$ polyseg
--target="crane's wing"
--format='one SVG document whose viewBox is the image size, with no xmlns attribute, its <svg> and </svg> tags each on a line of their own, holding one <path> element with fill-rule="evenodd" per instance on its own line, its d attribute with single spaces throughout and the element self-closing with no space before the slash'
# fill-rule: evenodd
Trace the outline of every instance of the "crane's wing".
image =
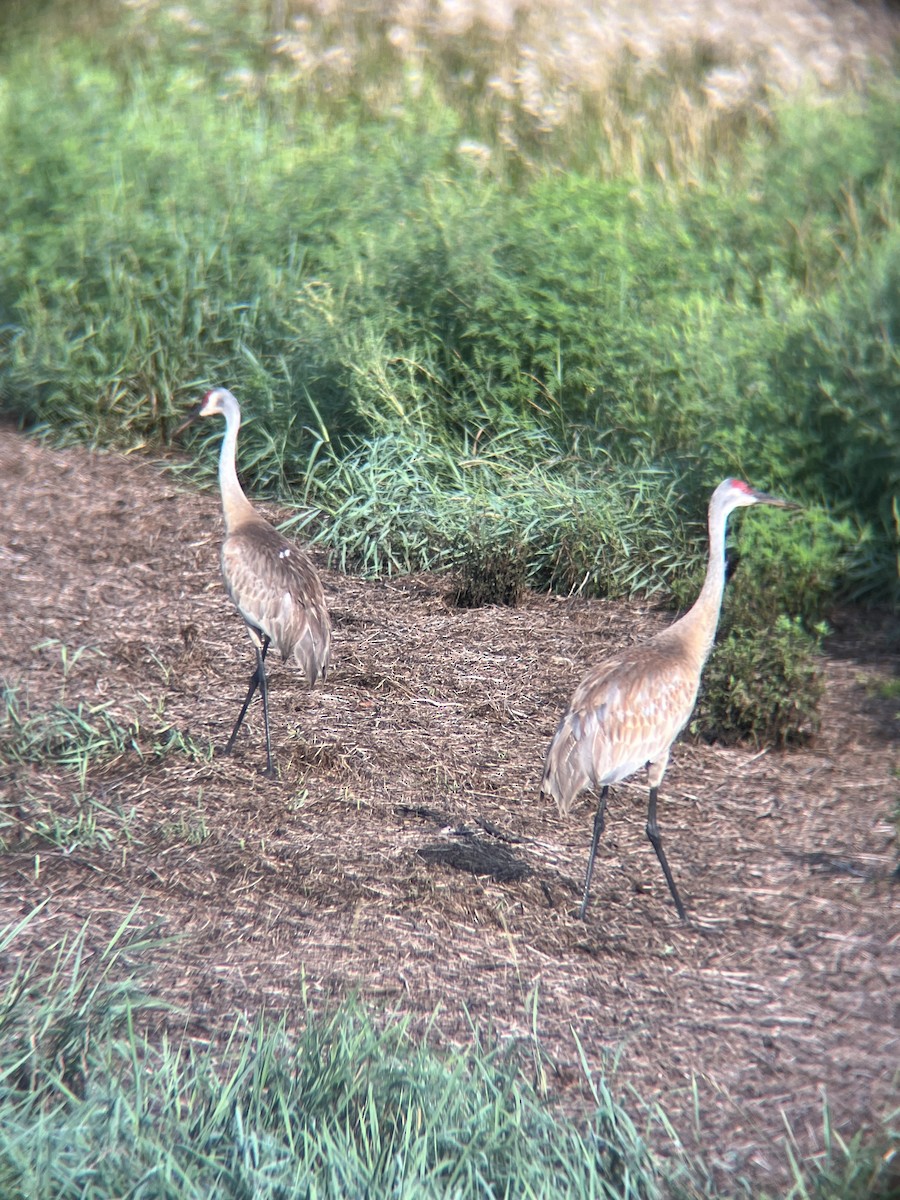
<svg viewBox="0 0 900 1200">
<path fill-rule="evenodd" d="M 594 667 L 577 687 L 548 750 L 541 789 L 543 795 L 553 796 L 562 814 L 568 813 L 578 795 L 587 788 L 597 789 L 620 781 L 648 764 L 656 764 L 660 779 L 673 741 L 689 719 L 695 703 L 699 679 L 675 649 L 650 643 Z"/>
<path fill-rule="evenodd" d="M 228 593 L 246 622 L 269 638 L 285 659 L 292 659 L 311 685 L 327 672 L 330 660 L 331 626 L 320 578 L 309 556 L 286 539 L 268 523 L 261 520 L 241 526 L 226 538 L 222 548 L 222 571 Z"/>
</svg>

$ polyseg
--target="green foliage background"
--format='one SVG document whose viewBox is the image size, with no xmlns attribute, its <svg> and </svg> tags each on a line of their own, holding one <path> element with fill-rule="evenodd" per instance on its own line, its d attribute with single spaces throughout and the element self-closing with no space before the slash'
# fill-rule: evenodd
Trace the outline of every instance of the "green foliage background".
<svg viewBox="0 0 900 1200">
<path fill-rule="evenodd" d="M 845 519 L 853 531 L 832 581 L 844 594 L 896 599 L 900 422 L 896 336 L 900 312 L 900 250 L 895 197 L 898 156 L 897 91 L 893 75 L 837 99 L 771 101 L 769 120 L 745 125 L 726 153 L 698 151 L 680 178 L 609 170 L 602 125 L 583 110 L 563 138 L 502 140 L 489 110 L 462 102 L 441 59 L 412 84 L 373 15 L 358 73 L 341 95 L 281 69 L 266 38 L 264 6 L 198 6 L 204 21 L 192 41 L 157 6 L 73 5 L 29 9 L 0 56 L 0 402 L 19 421 L 70 437 L 134 447 L 165 443 L 184 404 L 213 382 L 230 385 L 251 417 L 242 440 L 242 466 L 253 488 L 298 498 L 326 518 L 311 529 L 347 563 L 373 570 L 450 565 L 458 553 L 460 529 L 496 507 L 525 551 L 531 582 L 603 593 L 670 588 L 701 555 L 704 500 L 717 480 L 732 473 Z M 396 473 L 385 439 L 435 502 L 428 529 L 403 506 L 375 554 L 353 548 L 373 540 L 368 512 Z M 581 516 L 598 496 L 617 514 L 628 553 L 568 554 L 573 535 L 558 518 L 560 496 L 580 542 L 598 536 L 600 523 Z M 652 510 L 674 550 L 659 562 Z M 350 475 L 359 505 L 355 520 L 343 500 Z M 486 457 L 500 474 L 486 480 Z"/>
<path fill-rule="evenodd" d="M 151 450 L 168 444 L 186 406 L 212 384 L 230 386 L 245 408 L 240 465 L 251 489 L 297 502 L 296 528 L 330 549 L 339 566 L 372 574 L 452 566 L 473 601 L 523 585 L 613 595 L 654 591 L 692 600 L 705 554 L 703 514 L 711 487 L 733 473 L 803 504 L 802 513 L 754 515 L 736 524 L 740 560 L 700 715 L 717 734 L 786 743 L 814 726 L 818 677 L 810 644 L 836 595 L 897 603 L 900 536 L 900 232 L 897 219 L 898 87 L 891 63 L 857 86 L 785 97 L 761 82 L 735 106 L 714 112 L 703 85 L 717 47 L 699 44 L 646 75 L 624 57 L 610 72 L 607 93 L 577 96 L 566 119 L 549 126 L 518 97 L 503 98 L 489 80 L 511 51 L 479 29 L 435 43 L 413 71 L 372 5 L 324 5 L 311 36 L 321 55 L 304 73 L 276 50 L 263 3 L 45 2 L 6 6 L 0 56 L 0 412 L 53 437 Z M 278 1030 L 236 1035 L 227 1055 L 204 1058 L 134 1032 L 135 996 L 80 983 L 63 947 L 47 987 L 21 971 L 6 992 L 0 1032 L 0 1178 L 10 1195 L 80 1195 L 87 1162 L 99 1197 L 132 1185 L 136 1150 L 172 1195 L 195 1194 L 196 1179 L 233 1194 L 293 1187 L 296 1172 L 324 1170 L 317 1140 L 327 1134 L 331 1162 L 347 1176 L 289 1194 L 344 1194 L 346 1186 L 393 1185 L 404 1162 L 416 1195 L 549 1194 L 619 1195 L 656 1193 L 659 1175 L 636 1131 L 600 1084 L 593 1127 L 575 1130 L 481 1046 L 441 1060 L 351 1010 L 308 1030 L 299 1046 Z M 7 695 L 7 756 L 119 754 L 134 735 L 98 711 L 31 714 Z M 881 1152 L 856 1145 L 794 1195 L 870 1195 Z M 341 78 L 327 51 L 343 41 L 356 47 L 354 69 Z M 191 447 L 210 472 L 213 446 Z M 534 1144 L 557 1154 L 547 1172 Z M 309 1129 L 284 1120 L 311 1113 Z"/>
</svg>

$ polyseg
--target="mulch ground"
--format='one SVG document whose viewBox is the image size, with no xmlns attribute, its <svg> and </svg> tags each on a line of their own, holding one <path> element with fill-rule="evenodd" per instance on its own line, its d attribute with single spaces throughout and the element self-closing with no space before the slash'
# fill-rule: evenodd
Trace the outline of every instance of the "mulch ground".
<svg viewBox="0 0 900 1200">
<path fill-rule="evenodd" d="M 199 1037 L 264 1007 L 296 1014 L 354 991 L 381 1007 L 427 1020 L 440 1006 L 434 1037 L 467 1041 L 470 1019 L 504 1039 L 537 1033 L 551 1063 L 550 1085 L 574 1109 L 585 1102 L 575 1034 L 592 1068 L 614 1070 L 614 1090 L 660 1103 L 685 1141 L 697 1140 L 724 1180 L 746 1176 L 773 1188 L 787 1178 L 786 1125 L 805 1153 L 821 1145 L 823 1096 L 838 1127 L 849 1134 L 897 1105 L 900 928 L 894 812 L 898 801 L 897 705 L 877 690 L 900 668 L 900 629 L 890 618 L 838 613 L 829 647 L 822 731 L 814 746 L 782 753 L 681 742 L 674 751 L 660 799 L 660 831 L 692 922 L 680 925 L 645 832 L 647 790 L 640 776 L 614 790 L 585 924 L 575 919 L 590 837 L 594 798 L 585 795 L 566 821 L 537 797 L 542 758 L 564 704 L 587 664 L 672 620 L 651 605 L 529 595 L 519 608 L 455 609 L 448 581 L 431 576 L 370 583 L 322 568 L 335 628 L 334 672 L 310 693 L 276 661 L 269 694 L 279 780 L 265 779 L 261 716 L 254 704 L 231 758 L 195 759 L 178 748 L 179 735 L 223 745 L 253 669 L 250 643 L 220 584 L 220 503 L 156 463 L 77 449 L 58 451 L 0 429 L 0 593 L 4 621 L 0 671 L 30 712 L 103 703 L 122 724 L 138 723 L 141 748 L 89 772 L 84 787 L 109 835 L 56 847 L 37 834 L 48 814 L 76 816 L 82 787 L 75 773 L 44 764 L 10 766 L 3 777 L 0 919 L 7 923 L 47 901 L 15 946 L 28 955 L 91 919 L 89 944 L 100 947 L 130 911 L 176 936 L 152 969 L 152 987 L 187 1011 Z"/>
</svg>

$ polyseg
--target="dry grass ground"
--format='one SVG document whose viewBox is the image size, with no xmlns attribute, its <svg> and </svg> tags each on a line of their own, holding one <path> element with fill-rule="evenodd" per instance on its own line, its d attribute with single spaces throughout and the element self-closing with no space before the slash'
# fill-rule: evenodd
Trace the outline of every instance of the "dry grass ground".
<svg viewBox="0 0 900 1200">
<path fill-rule="evenodd" d="M 671 618 L 645 605 L 530 596 L 519 609 L 454 610 L 436 577 L 368 583 L 324 571 L 336 631 L 334 672 L 310 694 L 276 664 L 270 699 L 280 780 L 265 780 L 261 718 L 254 708 L 231 759 L 127 753 L 87 774 L 84 794 L 107 809 L 105 836 L 55 846 L 35 833 L 48 814 L 75 816 L 81 791 L 77 775 L 43 763 L 4 767 L 1 915 L 5 923 L 48 901 L 26 933 L 36 947 L 91 918 L 91 942 L 99 946 L 132 908 L 177 936 L 154 969 L 157 990 L 189 1011 L 201 1037 L 260 1007 L 297 1012 L 353 990 L 383 1006 L 427 1017 L 440 1005 L 436 1036 L 464 1037 L 467 1012 L 505 1037 L 530 1032 L 530 997 L 537 990 L 537 1032 L 556 1069 L 550 1084 L 576 1105 L 582 1102 L 574 1030 L 594 1067 L 617 1060 L 617 1086 L 660 1101 L 687 1141 L 696 1137 L 726 1178 L 743 1172 L 771 1185 L 785 1178 L 785 1120 L 805 1151 L 818 1145 L 823 1091 L 841 1128 L 851 1131 L 896 1104 L 900 889 L 892 817 L 897 801 L 897 703 L 880 698 L 874 684 L 896 675 L 900 654 L 897 624 L 845 613 L 830 645 L 823 729 L 818 745 L 783 754 L 682 743 L 667 774 L 660 815 L 666 850 L 693 922 L 680 926 L 644 830 L 646 792 L 642 779 L 616 790 L 585 925 L 573 919 L 588 848 L 592 801 L 587 797 L 567 822 L 536 798 L 542 755 L 569 692 L 591 658 L 622 645 Z M 251 668 L 250 644 L 221 587 L 217 562 L 221 526 L 217 495 L 199 494 L 149 462 L 75 449 L 57 452 L 6 429 L 0 432 L 0 594 L 4 619 L 0 671 L 35 713 L 87 701 L 146 731 L 169 726 L 220 747 L 231 726 Z"/>
</svg>

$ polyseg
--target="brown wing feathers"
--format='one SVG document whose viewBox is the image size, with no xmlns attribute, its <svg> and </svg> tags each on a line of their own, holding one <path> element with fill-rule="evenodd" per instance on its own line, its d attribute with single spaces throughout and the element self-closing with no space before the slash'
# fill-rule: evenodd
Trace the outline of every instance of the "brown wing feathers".
<svg viewBox="0 0 900 1200">
<path fill-rule="evenodd" d="M 230 596 L 246 621 L 266 635 L 285 660 L 292 659 L 311 685 L 327 671 L 330 659 L 331 628 L 322 587 L 316 568 L 307 554 L 289 541 L 264 520 L 258 519 L 241 525 L 227 536 L 222 548 L 223 573 Z"/>
<path fill-rule="evenodd" d="M 562 813 L 567 813 L 581 791 L 617 782 L 668 753 L 669 745 L 691 715 L 697 687 L 692 672 L 686 672 L 673 646 L 651 644 L 644 644 L 637 655 L 624 654 L 596 666 L 579 684 L 549 748 L 541 791 L 555 799 Z"/>
</svg>

